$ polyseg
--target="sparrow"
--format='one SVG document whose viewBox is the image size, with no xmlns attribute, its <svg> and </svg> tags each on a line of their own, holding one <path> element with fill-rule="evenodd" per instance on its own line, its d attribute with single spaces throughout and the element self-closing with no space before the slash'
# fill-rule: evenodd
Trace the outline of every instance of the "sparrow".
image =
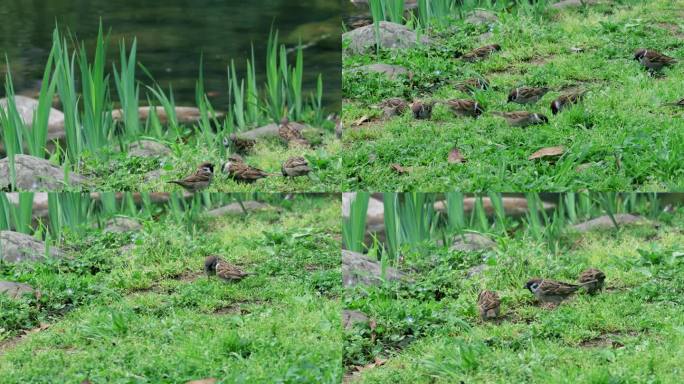
<svg viewBox="0 0 684 384">
<path fill-rule="evenodd" d="M 578 103 L 584 96 L 587 91 L 582 90 L 578 91 L 575 91 L 567 93 L 561 95 L 551 103 L 551 109 L 553 114 L 555 115 L 561 111 L 564 108 L 569 105 Z"/>
<path fill-rule="evenodd" d="M 450 107 L 451 110 L 455 115 L 463 117 L 477 117 L 483 113 L 484 111 L 477 101 L 472 100 L 462 99 L 453 99 L 445 102 L 446 105 Z"/>
<path fill-rule="evenodd" d="M 281 171 L 284 177 L 294 177 L 305 176 L 311 172 L 308 162 L 304 157 L 291 157 L 282 164 Z"/>
<path fill-rule="evenodd" d="M 513 89 L 509 94 L 507 100 L 510 104 L 510 102 L 514 102 L 520 104 L 531 104 L 535 103 L 545 95 L 549 90 L 549 88 L 545 87 L 536 88 L 532 87 L 521 87 Z"/>
<path fill-rule="evenodd" d="M 657 51 L 641 48 L 635 51 L 634 56 L 634 60 L 640 61 L 640 64 L 652 71 L 658 71 L 664 67 L 675 64 L 677 61 L 673 58 L 663 54 Z"/>
<path fill-rule="evenodd" d="M 499 44 L 493 44 L 478 48 L 464 54 L 461 58 L 465 61 L 471 62 L 486 58 L 494 52 L 502 50 Z"/>
<path fill-rule="evenodd" d="M 223 172 L 228 174 L 233 179 L 238 182 L 251 183 L 255 182 L 256 180 L 270 176 L 271 175 L 257 168 L 247 165 L 239 155 L 234 154 L 229 157 L 223 168 Z"/>
<path fill-rule="evenodd" d="M 489 83 L 486 79 L 482 78 L 471 78 L 457 84 L 455 88 L 460 91 L 468 93 L 472 93 L 476 90 L 487 90 L 489 87 Z"/>
<path fill-rule="evenodd" d="M 278 130 L 279 135 L 285 142 L 289 143 L 293 141 L 298 142 L 306 142 L 302 134 L 300 126 L 295 124 L 291 124 L 288 117 L 286 116 L 281 119 Z"/>
<path fill-rule="evenodd" d="M 477 301 L 481 319 L 486 320 L 497 318 L 499 316 L 500 308 L 500 300 L 498 294 L 494 291 L 486 291 L 486 290 L 479 293 Z"/>
<path fill-rule="evenodd" d="M 189 176 L 181 180 L 170 181 L 167 183 L 171 183 L 179 185 L 189 192 L 194 193 L 202 190 L 208 187 L 212 181 L 213 175 L 214 165 L 209 162 L 205 162 L 200 164 L 196 172 Z"/>
<path fill-rule="evenodd" d="M 205 259 L 204 266 L 204 270 L 208 277 L 215 275 L 225 281 L 239 281 L 250 274 L 243 271 L 237 267 L 228 263 L 224 260 L 216 256 L 209 256 Z"/>
<path fill-rule="evenodd" d="M 605 274 L 599 270 L 594 268 L 590 268 L 582 272 L 577 280 L 581 284 L 586 284 L 585 287 L 588 293 L 591 294 L 601 290 L 603 287 L 605 279 Z"/>
<path fill-rule="evenodd" d="M 682 99 L 676 102 L 663 104 L 665 106 L 673 106 L 684 107 L 684 99 Z"/>
<path fill-rule="evenodd" d="M 228 140 L 224 140 L 224 146 L 228 147 L 231 146 L 235 149 L 236 152 L 244 154 L 248 153 L 256 144 L 256 140 L 252 139 L 239 137 L 235 134 L 231 134 Z"/>
<path fill-rule="evenodd" d="M 515 112 L 492 112 L 492 114 L 503 117 L 507 122 L 510 126 L 517 127 L 526 127 L 531 125 L 540 124 L 544 124 L 548 123 L 548 119 L 545 115 L 537 113 L 532 113 L 524 111 L 517 111 Z"/>
<path fill-rule="evenodd" d="M 379 104 L 379 107 L 383 109 L 383 114 L 385 118 L 389 118 L 398 115 L 402 115 L 408 108 L 408 103 L 400 98 L 391 98 L 386 100 L 385 100 Z"/>
<path fill-rule="evenodd" d="M 414 101 L 411 105 L 412 112 L 415 119 L 430 119 L 432 114 L 432 110 L 435 103 L 433 102 L 428 102 Z"/>
<path fill-rule="evenodd" d="M 524 287 L 530 291 L 541 303 L 545 303 L 558 304 L 569 297 L 583 286 L 594 283 L 592 281 L 583 283 L 579 285 L 572 284 L 546 279 L 535 278 L 528 281 Z"/>
</svg>

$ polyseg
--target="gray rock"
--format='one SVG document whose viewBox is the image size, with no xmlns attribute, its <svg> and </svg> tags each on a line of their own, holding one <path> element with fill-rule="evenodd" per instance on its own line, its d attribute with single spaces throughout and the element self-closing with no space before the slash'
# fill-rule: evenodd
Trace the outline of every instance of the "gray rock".
<svg viewBox="0 0 684 384">
<path fill-rule="evenodd" d="M 16 189 L 24 191 L 43 191 L 47 190 L 54 191 L 62 190 L 64 187 L 64 171 L 59 167 L 53 165 L 48 160 L 26 155 L 15 155 Z M 10 166 L 8 157 L 0 160 L 0 189 L 8 189 L 10 184 Z M 83 176 L 70 172 L 68 181 L 71 186 L 78 186 L 84 183 L 85 179 Z"/>
<path fill-rule="evenodd" d="M 345 330 L 352 329 L 355 325 L 360 324 L 368 324 L 369 320 L 368 316 L 364 313 L 360 311 L 352 310 L 343 310 L 342 317 L 343 326 Z"/>
<path fill-rule="evenodd" d="M 560 9 L 569 8 L 573 8 L 580 7 L 584 5 L 593 5 L 599 3 L 599 1 L 597 0 L 565 0 L 557 2 L 551 5 L 552 8 Z"/>
<path fill-rule="evenodd" d="M 38 192 L 33 194 L 33 199 L 32 216 L 35 221 L 40 219 L 45 220 L 48 216 L 49 209 L 48 208 L 48 192 Z M 11 204 L 18 206 L 20 202 L 20 194 L 17 192 L 10 193 L 5 194 Z"/>
<path fill-rule="evenodd" d="M 392 65 L 379 63 L 361 66 L 353 69 L 352 68 L 351 72 L 376 73 L 381 73 L 385 75 L 391 79 L 396 79 L 401 75 L 405 75 L 410 76 L 411 72 L 405 68 L 401 66 Z"/>
<path fill-rule="evenodd" d="M 477 25 L 486 24 L 493 24 L 498 22 L 499 20 L 497 16 L 494 12 L 483 10 L 475 10 L 466 18 L 466 22 Z"/>
<path fill-rule="evenodd" d="M 400 24 L 382 21 L 379 26 L 380 43 L 383 48 L 392 49 L 403 49 L 415 47 L 419 43 L 418 38 L 416 33 L 408 28 Z M 349 41 L 348 47 L 348 51 L 353 54 L 363 54 L 373 50 L 376 45 L 375 25 L 369 25 L 358 28 L 343 34 L 343 40 Z M 430 40 L 427 36 L 422 36 L 420 42 L 424 44 L 429 44 Z"/>
<path fill-rule="evenodd" d="M 12 282 L 6 281 L 0 281 L 0 294 L 4 294 L 14 299 L 20 298 L 25 295 L 35 295 L 36 291 L 29 285 L 21 283 Z"/>
<path fill-rule="evenodd" d="M 107 222 L 104 229 L 104 232 L 108 232 L 119 233 L 137 231 L 141 229 L 142 225 L 136 220 L 131 218 L 125 217 L 114 217 Z"/>
<path fill-rule="evenodd" d="M 609 229 L 615 227 L 612 221 L 608 215 L 606 215 L 592 219 L 582 223 L 577 224 L 571 227 L 574 230 L 581 233 L 597 229 Z M 616 214 L 614 217 L 616 222 L 620 225 L 639 223 L 647 222 L 647 220 L 639 216 L 628 214 Z"/>
<path fill-rule="evenodd" d="M 156 169 L 158 170 L 153 170 L 148 172 L 143 175 L 143 180 L 146 182 L 152 182 L 161 179 L 166 173 L 166 171 L 162 169 Z"/>
<path fill-rule="evenodd" d="M 0 259 L 6 262 L 15 263 L 29 261 L 38 261 L 43 260 L 46 254 L 45 249 L 45 243 L 34 238 L 26 234 L 9 231 L 0 231 Z M 57 248 L 51 246 L 50 251 L 51 256 L 58 258 L 62 256 L 62 252 Z"/>
<path fill-rule="evenodd" d="M 65 118 L 63 113 L 55 108 L 51 108 L 48 118 L 48 133 L 47 137 L 48 143 L 54 140 L 61 140 L 65 139 L 66 135 L 64 127 Z M 38 100 L 24 96 L 19 95 L 15 95 L 14 99 L 18 111 L 24 124 L 28 126 L 32 126 L 34 113 L 38 107 Z M 7 97 L 0 99 L 0 108 L 6 110 L 8 101 Z M 5 153 L 4 145 L 0 144 L 0 152 Z"/>
<path fill-rule="evenodd" d="M 343 283 L 345 288 L 353 287 L 359 285 L 379 285 L 383 282 L 382 275 L 382 269 L 380 263 L 358 253 L 345 250 L 342 250 L 342 261 Z M 392 267 L 387 267 L 385 273 L 385 280 L 390 281 L 397 281 L 407 279 L 404 273 Z"/>
<path fill-rule="evenodd" d="M 207 215 L 211 217 L 217 217 L 229 215 L 240 215 L 244 213 L 239 203 L 235 202 L 223 207 L 217 208 L 207 212 Z M 249 212 L 264 210 L 271 208 L 271 206 L 257 201 L 244 201 L 243 204 L 245 209 Z"/>
<path fill-rule="evenodd" d="M 456 236 L 453 241 L 450 251 L 456 251 L 469 252 L 482 250 L 496 247 L 496 243 L 487 237 L 483 235 L 476 233 L 465 233 L 461 236 Z"/>
<path fill-rule="evenodd" d="M 175 111 L 176 119 L 179 124 L 191 124 L 199 122 L 201 118 L 201 113 L 199 108 L 193 107 L 176 106 Z M 149 118 L 150 112 L 154 109 L 161 124 L 168 124 L 168 117 L 165 108 L 159 106 L 151 107 L 148 106 L 144 107 L 139 107 L 138 112 L 140 121 L 145 121 Z M 124 119 L 123 110 L 119 109 L 112 110 L 112 117 L 114 121 L 123 121 Z M 223 117 L 224 113 L 217 112 L 215 117 L 219 118 Z"/>
<path fill-rule="evenodd" d="M 502 197 L 502 204 L 506 215 L 516 217 L 525 215 L 528 211 L 527 199 L 520 197 Z M 478 198 L 471 197 L 465 197 L 463 203 L 465 215 L 469 215 L 474 209 Z M 482 200 L 483 207 L 486 215 L 490 216 L 494 215 L 494 205 L 489 197 L 483 197 Z M 441 212 L 446 213 L 446 201 L 437 201 L 434 205 L 434 210 Z M 548 212 L 553 210 L 556 207 L 554 203 L 543 202 L 543 209 Z"/>
<path fill-rule="evenodd" d="M 161 157 L 169 155 L 173 152 L 165 145 L 155 141 L 149 140 L 141 140 L 131 144 L 127 153 L 129 156 L 140 157 Z"/>
<path fill-rule="evenodd" d="M 472 267 L 467 270 L 466 275 L 467 278 L 471 278 L 477 276 L 481 274 L 486 270 L 487 266 L 484 264 L 479 264 L 479 265 Z"/>
</svg>

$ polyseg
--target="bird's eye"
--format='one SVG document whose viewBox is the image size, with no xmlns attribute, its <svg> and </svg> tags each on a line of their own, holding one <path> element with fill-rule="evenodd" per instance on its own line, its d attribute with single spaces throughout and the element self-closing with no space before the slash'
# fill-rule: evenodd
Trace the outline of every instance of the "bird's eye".
<svg viewBox="0 0 684 384">
<path fill-rule="evenodd" d="M 531 286 L 531 288 L 536 290 L 539 286 L 539 284 L 537 283 L 533 283 Z"/>
</svg>

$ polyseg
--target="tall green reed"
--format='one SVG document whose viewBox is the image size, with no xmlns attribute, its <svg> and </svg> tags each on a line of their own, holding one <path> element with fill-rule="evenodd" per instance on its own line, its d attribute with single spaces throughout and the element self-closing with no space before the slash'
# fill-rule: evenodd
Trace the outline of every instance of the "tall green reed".
<svg viewBox="0 0 684 384">
<path fill-rule="evenodd" d="M 364 247 L 364 243 L 366 223 L 366 218 L 370 196 L 367 192 L 357 192 L 350 204 L 350 208 L 349 217 L 344 219 L 343 224 L 343 239 L 347 249 L 356 252 L 362 252 Z"/>
</svg>

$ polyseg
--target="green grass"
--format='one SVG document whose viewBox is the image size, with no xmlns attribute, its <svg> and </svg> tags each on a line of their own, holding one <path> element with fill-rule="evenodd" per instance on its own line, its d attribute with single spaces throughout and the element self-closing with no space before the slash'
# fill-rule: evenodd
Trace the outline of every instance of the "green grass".
<svg viewBox="0 0 684 384">
<path fill-rule="evenodd" d="M 345 365 L 348 372 L 355 366 L 365 366 L 377 358 L 388 361 L 380 367 L 367 369 L 358 375 L 358 383 L 514 383 L 637 383 L 646 382 L 675 383 L 680 381 L 683 373 L 680 362 L 684 355 L 684 303 L 682 299 L 684 291 L 684 234 L 681 230 L 684 220 L 684 211 L 681 207 L 674 212 L 660 215 L 661 226 L 642 224 L 622 227 L 619 231 L 603 230 L 581 234 L 565 233 L 560 245 L 560 252 L 554 255 L 545 243 L 538 242 L 521 232 L 512 237 L 501 237 L 495 250 L 465 253 L 450 251 L 427 243 L 422 250 L 405 254 L 405 264 L 400 267 L 415 282 L 347 291 L 344 307 L 363 311 L 377 323 L 375 331 L 364 325 L 345 332 Z M 539 276 L 572 282 L 582 270 L 589 267 L 596 267 L 606 272 L 606 291 L 593 296 L 581 294 L 554 309 L 544 309 L 535 305 L 533 297 L 523 286 L 528 278 Z M 498 323 L 480 321 L 476 306 L 477 294 L 481 289 L 497 290 L 502 300 L 502 320 Z M 467 280 L 465 270 L 482 262 L 482 256 L 486 258 L 487 270 Z"/>
<path fill-rule="evenodd" d="M 630 1 L 570 10 L 544 12 L 542 19 L 498 13 L 501 23 L 492 28 L 492 36 L 479 42 L 479 36 L 488 31 L 488 26 L 471 26 L 459 20 L 427 33 L 433 40 L 432 44 L 403 51 L 381 50 L 379 55 L 348 55 L 344 57 L 343 118 L 347 127 L 364 115 L 373 116 L 382 112 L 372 107 L 387 97 L 402 97 L 406 99 L 440 100 L 475 97 L 488 111 L 526 110 L 543 113 L 550 117 L 550 124 L 525 128 L 511 128 L 500 118 L 486 113 L 478 119 L 456 118 L 444 106 L 437 106 L 431 121 L 414 120 L 409 114 L 348 129 L 344 136 L 342 190 L 393 190 L 443 191 L 455 187 L 462 191 L 515 190 L 558 191 L 579 189 L 664 191 L 684 189 L 682 146 L 684 122 L 682 111 L 661 104 L 682 99 L 681 84 L 684 80 L 684 67 L 680 64 L 663 71 L 663 77 L 652 77 L 632 59 L 634 48 L 650 47 L 677 58 L 684 58 L 681 0 L 644 2 Z M 522 106 L 506 103 L 506 96 L 511 89 L 522 86 L 549 86 L 552 90 L 536 105 Z M 413 72 L 413 78 L 386 79 L 380 75 L 367 75 L 351 71 L 353 67 L 374 62 L 401 65 Z M 566 87 L 581 86 L 589 91 L 584 102 L 555 116 L 551 115 L 550 104 Z M 464 63 L 453 58 L 457 54 L 489 43 L 500 43 L 502 51 L 479 63 Z M 491 88 L 471 96 L 455 90 L 454 83 L 479 75 L 490 80 Z M 566 154 L 555 163 L 527 161 L 528 156 L 542 147 L 566 146 Z M 448 164 L 447 157 L 452 147 L 458 147 L 467 160 L 466 164 Z M 397 163 L 411 170 L 400 176 L 390 166 Z M 571 47 L 582 47 L 583 53 L 571 53 Z M 575 170 L 581 164 L 591 164 L 584 171 Z"/>
<path fill-rule="evenodd" d="M 340 317 L 341 279 L 339 257 L 340 242 L 338 197 L 297 196 L 292 202 L 285 201 L 276 208 L 242 217 L 225 217 L 200 220 L 198 233 L 194 237 L 167 215 L 144 223 L 144 230 L 135 234 L 105 234 L 92 230 L 85 236 L 68 236 L 65 245 L 70 255 L 66 260 L 34 265 L 1 265 L 0 278 L 26 282 L 41 290 L 40 309 L 34 299 L 11 300 L 0 295 L 0 375 L 6 383 L 80 382 L 86 378 L 94 382 L 183 382 L 212 376 L 226 383 L 240 382 L 327 383 L 339 382 L 342 375 Z M 238 283 L 225 283 L 205 277 L 202 271 L 204 256 L 217 253 L 255 274 Z M 46 330 L 30 333 L 14 345 L 14 336 L 43 323 L 51 325 Z M 130 253 L 120 252 L 119 247 L 133 241 L 135 247 Z"/>
</svg>

